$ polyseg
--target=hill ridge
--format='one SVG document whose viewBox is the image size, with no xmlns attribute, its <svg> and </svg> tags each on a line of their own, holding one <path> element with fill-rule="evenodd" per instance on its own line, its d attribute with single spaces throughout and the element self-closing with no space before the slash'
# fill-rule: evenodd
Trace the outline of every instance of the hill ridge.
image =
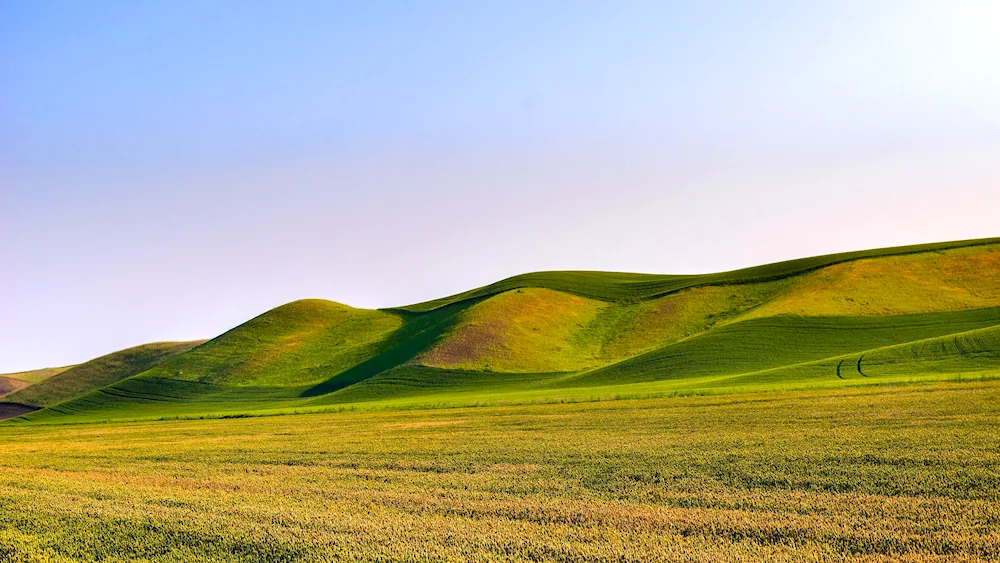
<svg viewBox="0 0 1000 563">
<path fill-rule="evenodd" d="M 641 299 L 653 299 L 683 290 L 705 285 L 719 285 L 753 283 L 778 280 L 807 273 L 829 266 L 862 259 L 905 255 L 996 244 L 1000 243 L 999 237 L 900 246 L 829 254 L 812 257 L 805 257 L 727 271 L 703 274 L 658 274 L 596 271 L 588 270 L 562 270 L 531 272 L 512 276 L 484 286 L 446 297 L 404 306 L 383 308 L 387 311 L 416 312 L 426 312 L 448 304 L 469 299 L 488 297 L 504 291 L 533 287 L 528 282 L 562 284 L 566 281 L 551 279 L 566 276 L 583 276 L 598 275 L 616 283 L 643 283 L 657 286 L 680 282 L 677 286 L 656 290 L 640 292 Z M 601 293 L 584 292 L 579 295 L 600 299 Z M 571 293 L 577 293 L 571 290 L 562 289 Z M 551 289 L 561 289 L 545 285 Z M 765 274 L 760 272 L 773 271 Z"/>
<path fill-rule="evenodd" d="M 1000 372 L 1000 345 L 990 330 L 1000 325 L 1000 237 L 897 247 L 810 257 L 719 273 L 690 276 L 577 271 L 528 273 L 444 298 L 399 308 L 361 309 L 323 299 L 303 299 L 275 307 L 218 336 L 134 374 L 94 387 L 44 410 L 22 416 L 18 422 L 49 422 L 182 416 L 229 416 L 346 408 L 392 408 L 435 402 L 454 404 L 647 393 L 651 394 L 764 391 L 771 389 L 947 379 L 965 371 L 983 377 Z M 827 363 L 861 354 L 874 361 L 886 354 L 897 354 L 893 369 L 875 377 L 848 378 Z M 928 346 L 950 346 L 951 339 L 983 353 L 945 356 Z"/>
</svg>

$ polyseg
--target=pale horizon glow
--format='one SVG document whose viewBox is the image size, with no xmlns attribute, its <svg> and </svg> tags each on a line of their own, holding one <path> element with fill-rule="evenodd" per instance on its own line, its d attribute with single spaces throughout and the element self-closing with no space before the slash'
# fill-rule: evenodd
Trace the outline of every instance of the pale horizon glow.
<svg viewBox="0 0 1000 563">
<path fill-rule="evenodd" d="M 0 4 L 0 311 L 0 373 L 73 364 L 148 341 L 209 339 L 283 302 L 306 298 L 330 299 L 359 307 L 392 307 L 450 295 L 517 274 L 542 270 L 599 270 L 675 274 L 715 272 L 831 252 L 1000 236 L 1000 4 L 991 0 L 925 1 L 504 2 L 488 3 L 315 2 L 255 3 L 184 1 L 160 4 L 105 0 L 86 2 L 44 1 Z"/>
</svg>

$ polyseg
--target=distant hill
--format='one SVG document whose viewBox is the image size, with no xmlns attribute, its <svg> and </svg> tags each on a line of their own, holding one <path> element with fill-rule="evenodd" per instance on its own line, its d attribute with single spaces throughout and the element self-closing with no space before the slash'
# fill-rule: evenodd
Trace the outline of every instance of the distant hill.
<svg viewBox="0 0 1000 563">
<path fill-rule="evenodd" d="M 20 380 L 30 384 L 39 382 L 76 366 L 64 366 L 66 367 L 45 368 L 36 370 L 13 373 L 5 374 L 0 374 L 0 377 Z"/>
<path fill-rule="evenodd" d="M 29 371 L 6 374 L 0 374 L 0 398 L 3 398 L 12 393 L 53 376 L 74 366 L 66 366 L 68 367 L 46 368 Z"/>
<path fill-rule="evenodd" d="M 423 405 L 599 399 L 620 396 L 725 393 L 795 388 L 880 384 L 1000 376 L 1000 239 L 983 239 L 828 255 L 709 275 L 661 275 L 591 272 L 545 272 L 521 275 L 457 295 L 415 305 L 381 310 L 362 310 L 323 300 L 303 300 L 279 307 L 193 349 L 158 358 L 155 364 L 112 370 L 93 364 L 82 378 L 79 365 L 42 384 L 14 393 L 6 399 L 49 408 L 19 418 L 21 422 L 234 415 L 343 408 L 413 407 Z M 78 379 L 87 384 L 60 385 Z"/>
<path fill-rule="evenodd" d="M 18 379 L 2 376 L 0 376 L 0 399 L 10 394 L 30 385 L 28 382 Z"/>
<path fill-rule="evenodd" d="M 188 351 L 203 341 L 196 342 L 177 342 L 154 343 L 131 348 L 103 356 L 79 365 L 60 369 L 38 382 L 5 396 L 6 401 L 36 407 L 45 407 L 54 405 L 145 371 L 169 359 Z"/>
</svg>

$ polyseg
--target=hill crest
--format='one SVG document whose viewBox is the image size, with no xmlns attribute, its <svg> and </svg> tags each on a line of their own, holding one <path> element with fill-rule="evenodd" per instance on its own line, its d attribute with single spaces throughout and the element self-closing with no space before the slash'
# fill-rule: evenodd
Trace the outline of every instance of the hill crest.
<svg viewBox="0 0 1000 563">
<path fill-rule="evenodd" d="M 445 401 L 546 400 L 561 396 L 590 397 L 631 393 L 688 393 L 760 391 L 791 386 L 818 387 L 942 379 L 961 373 L 962 360 L 976 377 L 991 377 L 992 337 L 975 336 L 975 358 L 931 362 L 929 346 L 906 346 L 923 340 L 959 350 L 973 340 L 961 334 L 986 334 L 1000 323 L 1000 239 L 980 239 L 812 257 L 716 274 L 683 276 L 590 272 L 543 272 L 521 275 L 442 299 L 398 308 L 367 310 L 318 299 L 299 300 L 272 309 L 215 338 L 131 375 L 85 392 L 20 420 L 49 421 L 315 410 L 357 405 L 403 406 Z M 846 378 L 829 360 L 849 355 L 880 357 L 875 349 L 919 350 L 906 364 L 904 353 L 892 357 L 905 365 L 872 378 Z"/>
</svg>

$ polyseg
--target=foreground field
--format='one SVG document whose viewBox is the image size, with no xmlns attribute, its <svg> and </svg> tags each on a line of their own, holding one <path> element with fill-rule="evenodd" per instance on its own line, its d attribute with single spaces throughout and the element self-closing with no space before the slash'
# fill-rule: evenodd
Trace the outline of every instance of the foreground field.
<svg viewBox="0 0 1000 563">
<path fill-rule="evenodd" d="M 988 561 L 1000 559 L 1000 382 L 985 382 L 779 393 L 434 410 L 364 411 L 254 418 L 104 424 L 0 426 L 0 560 L 21 561 L 523 561 L 838 561 Z"/>
</svg>

